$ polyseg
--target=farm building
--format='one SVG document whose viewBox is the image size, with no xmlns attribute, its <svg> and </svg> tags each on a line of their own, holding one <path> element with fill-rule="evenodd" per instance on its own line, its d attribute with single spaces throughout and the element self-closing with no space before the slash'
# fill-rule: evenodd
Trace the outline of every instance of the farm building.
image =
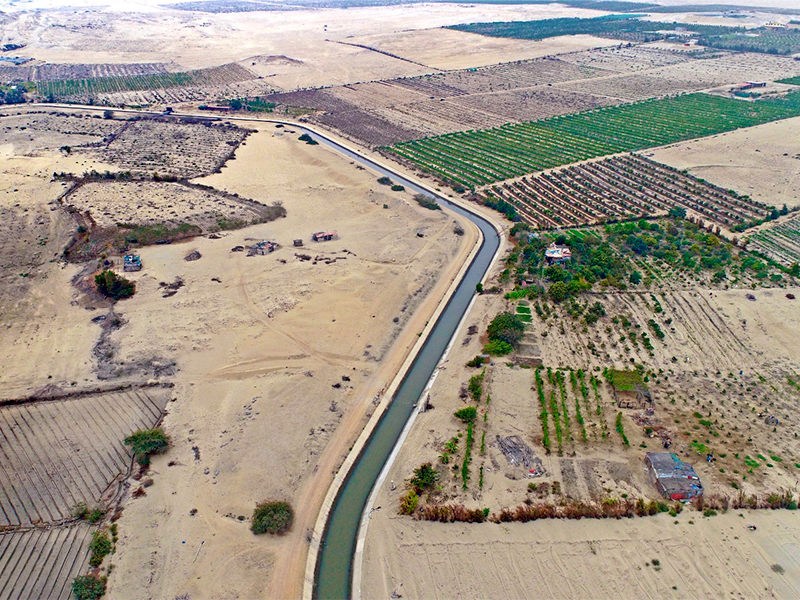
<svg viewBox="0 0 800 600">
<path fill-rule="evenodd" d="M 545 257 L 548 264 L 561 264 L 571 260 L 571 250 L 565 246 L 559 246 L 553 243 L 545 250 Z"/>
<path fill-rule="evenodd" d="M 742 91 L 751 89 L 758 88 L 766 87 L 766 82 L 750 81 L 746 81 L 746 82 L 738 84 L 735 89 Z"/>
<path fill-rule="evenodd" d="M 646 453 L 645 463 L 656 487 L 661 494 L 668 499 L 684 501 L 702 496 L 703 488 L 700 480 L 691 465 L 680 460 L 674 453 Z"/>
<path fill-rule="evenodd" d="M 316 232 L 311 235 L 312 240 L 317 242 L 322 241 L 330 241 L 338 238 L 338 233 L 335 231 L 324 231 L 320 232 Z"/>
<path fill-rule="evenodd" d="M 280 247 L 277 243 L 269 241 L 262 241 L 248 247 L 248 256 L 257 255 L 266 255 L 272 253 Z"/>
<path fill-rule="evenodd" d="M 141 258 L 137 255 L 126 255 L 124 258 L 124 263 L 123 270 L 126 272 L 130 272 L 141 271 L 142 265 Z"/>
</svg>

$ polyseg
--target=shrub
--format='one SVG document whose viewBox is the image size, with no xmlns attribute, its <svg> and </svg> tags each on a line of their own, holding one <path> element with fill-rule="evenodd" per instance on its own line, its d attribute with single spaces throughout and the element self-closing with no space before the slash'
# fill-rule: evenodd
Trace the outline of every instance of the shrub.
<svg viewBox="0 0 800 600">
<path fill-rule="evenodd" d="M 471 406 L 460 409 L 455 412 L 454 416 L 459 419 L 466 423 L 472 422 L 476 419 L 477 415 L 477 411 L 475 407 Z"/>
<path fill-rule="evenodd" d="M 89 510 L 85 502 L 81 502 L 83 501 L 77 503 L 73 509 L 73 516 L 77 519 L 85 519 L 89 513 Z"/>
<path fill-rule="evenodd" d="M 381 177 L 377 179 L 378 184 L 389 186 L 393 185 L 393 184 L 392 180 L 388 177 L 384 176 Z"/>
<path fill-rule="evenodd" d="M 100 507 L 96 507 L 88 512 L 85 517 L 88 522 L 93 524 L 97 523 L 102 520 L 105 515 L 105 511 Z"/>
<path fill-rule="evenodd" d="M 415 194 L 414 199 L 421 207 L 431 210 L 441 210 L 441 206 L 435 201 L 427 196 L 420 194 Z"/>
<path fill-rule="evenodd" d="M 467 367 L 471 367 L 476 368 L 480 367 L 484 364 L 485 360 L 484 356 L 478 355 L 471 360 L 467 363 L 466 364 Z"/>
<path fill-rule="evenodd" d="M 468 385 L 468 389 L 471 396 L 475 401 L 480 402 L 482 395 L 482 384 L 485 374 L 485 369 L 479 374 L 475 375 L 470 378 Z"/>
<path fill-rule="evenodd" d="M 390 189 L 393 191 L 399 191 L 397 192 L 403 191 L 405 190 L 404 186 L 397 184 L 393 185 L 392 185 Z"/>
<path fill-rule="evenodd" d="M 484 353 L 496 356 L 504 356 L 513 352 L 513 346 L 505 341 L 499 340 L 494 340 L 486 344 L 483 349 Z"/>
<path fill-rule="evenodd" d="M 93 534 L 89 547 L 91 555 L 90 560 L 90 565 L 93 567 L 98 567 L 106 556 L 112 552 L 112 542 L 106 531 L 98 531 Z"/>
<path fill-rule="evenodd" d="M 291 528 L 293 521 L 293 511 L 289 503 L 284 501 L 272 501 L 258 504 L 253 512 L 251 530 L 256 534 L 262 534 L 266 533 L 275 534 L 283 534 Z"/>
<path fill-rule="evenodd" d="M 95 281 L 98 292 L 104 296 L 118 300 L 130 297 L 135 293 L 135 284 L 132 282 L 110 270 L 106 270 L 95 276 Z"/>
<path fill-rule="evenodd" d="M 413 489 L 409 489 L 406 494 L 402 498 L 400 508 L 400 514 L 407 515 L 413 514 L 417 507 L 419 502 L 419 497 L 417 493 Z"/>
<path fill-rule="evenodd" d="M 149 460 L 151 455 L 164 453 L 168 449 L 170 441 L 168 437 L 161 428 L 156 428 L 149 430 L 139 430 L 127 437 L 124 441 L 125 445 L 130 446 L 133 451 L 137 456 L 140 465 L 149 465 Z"/>
<path fill-rule="evenodd" d="M 439 478 L 438 472 L 432 467 L 431 463 L 428 462 L 423 464 L 414 471 L 414 474 L 410 480 L 411 485 L 419 492 L 423 490 L 431 488 Z"/>
<path fill-rule="evenodd" d="M 100 598 L 106 593 L 106 577 L 97 577 L 90 575 L 79 576 L 74 579 L 72 583 L 72 590 L 74 595 L 77 600 L 95 600 Z"/>
<path fill-rule="evenodd" d="M 309 134 L 305 133 L 299 136 L 299 140 L 304 142 L 309 145 L 318 145 L 318 142 L 312 138 Z"/>
</svg>

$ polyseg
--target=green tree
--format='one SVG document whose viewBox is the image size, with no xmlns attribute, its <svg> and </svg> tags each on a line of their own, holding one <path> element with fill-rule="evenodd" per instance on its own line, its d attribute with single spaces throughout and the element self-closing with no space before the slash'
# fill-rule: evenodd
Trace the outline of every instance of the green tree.
<svg viewBox="0 0 800 600">
<path fill-rule="evenodd" d="M 551 285 L 548 292 L 551 298 L 554 302 L 559 303 L 566 299 L 569 295 L 569 290 L 567 285 L 563 282 L 556 282 Z"/>
<path fill-rule="evenodd" d="M 669 210 L 668 215 L 673 218 L 680 218 L 682 219 L 686 217 L 686 212 L 685 208 L 679 207 L 675 207 Z"/>
<path fill-rule="evenodd" d="M 239 99 L 233 99 L 229 101 L 229 105 L 232 110 L 241 110 L 243 107 L 243 102 Z"/>
<path fill-rule="evenodd" d="M 137 456 L 139 464 L 144 465 L 149 464 L 150 456 L 154 454 L 160 454 L 166 452 L 171 441 L 161 428 L 147 430 L 139 430 L 124 439 L 125 445 L 129 446 Z"/>
<path fill-rule="evenodd" d="M 637 271 L 633 271 L 630 276 L 630 282 L 635 285 L 638 285 L 642 280 L 642 275 L 641 273 Z"/>
<path fill-rule="evenodd" d="M 110 270 L 106 270 L 95 276 L 95 281 L 98 292 L 104 296 L 118 300 L 130 297 L 134 294 L 136 289 L 134 283 Z"/>
<path fill-rule="evenodd" d="M 525 330 L 525 323 L 515 314 L 506 311 L 496 315 L 486 330 L 491 341 L 502 341 L 515 346 L 521 338 Z"/>
<path fill-rule="evenodd" d="M 251 530 L 256 534 L 262 534 L 266 533 L 275 534 L 280 534 L 284 533 L 290 529 L 293 522 L 293 510 L 288 502 L 282 501 L 272 501 L 258 504 L 255 509 L 252 517 Z"/>
</svg>

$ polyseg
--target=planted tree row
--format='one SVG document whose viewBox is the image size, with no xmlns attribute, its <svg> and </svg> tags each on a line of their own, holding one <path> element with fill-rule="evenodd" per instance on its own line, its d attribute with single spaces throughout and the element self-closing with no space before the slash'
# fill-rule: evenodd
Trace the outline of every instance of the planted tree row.
<svg viewBox="0 0 800 600">
<path fill-rule="evenodd" d="M 761 231 L 749 238 L 748 247 L 770 257 L 786 266 L 790 266 L 800 263 L 800 217 L 794 217 L 790 220 Z"/>
<path fill-rule="evenodd" d="M 601 156 L 657 146 L 715 134 L 800 115 L 800 92 L 793 92 L 783 98 L 749 102 L 698 93 L 596 109 L 572 115 L 560 116 L 533 122 L 505 125 L 491 129 L 454 133 L 397 144 L 390 151 L 448 182 L 472 189 L 477 187 L 530 173 Z"/>
<path fill-rule="evenodd" d="M 132 75 L 109 77 L 40 81 L 35 84 L 35 89 L 40 96 L 56 100 L 74 97 L 93 97 L 99 94 L 185 87 L 192 87 L 227 84 L 254 79 L 254 75 L 236 63 L 216 67 L 176 73 L 160 73 L 145 75 Z"/>
<path fill-rule="evenodd" d="M 739 196 L 734 190 L 726 190 L 673 168 L 639 155 L 632 154 L 614 157 L 597 162 L 590 162 L 523 178 L 487 189 L 477 196 L 479 202 L 500 210 L 513 219 L 524 221 L 540 229 L 571 227 L 664 214 L 677 209 L 690 212 L 726 227 L 741 227 L 765 218 L 770 213 L 771 208 L 746 196 Z"/>
</svg>

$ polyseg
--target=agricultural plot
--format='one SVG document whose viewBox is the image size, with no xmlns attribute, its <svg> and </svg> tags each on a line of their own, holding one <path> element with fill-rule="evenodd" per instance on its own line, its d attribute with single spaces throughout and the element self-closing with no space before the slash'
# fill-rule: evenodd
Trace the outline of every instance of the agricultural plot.
<svg viewBox="0 0 800 600">
<path fill-rule="evenodd" d="M 68 600 L 72 597 L 71 584 L 74 577 L 84 572 L 88 565 L 89 555 L 86 546 L 90 538 L 92 528 L 84 523 L 69 526 L 0 533 L 0 594 L 0 598 L 45 598 L 55 600 Z"/>
<path fill-rule="evenodd" d="M 640 155 L 625 155 L 587 163 L 527 177 L 483 190 L 478 196 L 478 201 L 501 210 L 514 218 L 514 211 L 520 219 L 539 229 L 561 228 L 665 214 L 675 208 L 683 208 L 687 213 L 729 229 L 736 226 L 745 226 L 766 217 L 771 207 L 723 189 Z"/>
<path fill-rule="evenodd" d="M 324 89 L 270 94 L 265 101 L 323 112 L 307 118 L 337 130 L 346 137 L 374 146 L 387 145 L 398 142 L 474 128 L 478 129 L 499 126 L 511 121 L 528 120 L 575 112 L 612 104 L 618 101 L 549 87 L 556 83 L 606 75 L 609 71 L 576 65 L 553 58 L 541 58 L 475 69 L 469 69 Z"/>
<path fill-rule="evenodd" d="M 638 19 L 633 15 L 616 14 L 592 18 L 560 18 L 530 21 L 475 23 L 453 26 L 450 28 L 487 36 L 531 40 L 535 40 L 567 35 L 586 34 L 615 39 L 644 42 L 660 40 L 681 41 L 696 39 L 698 44 L 708 47 L 747 52 L 787 55 L 800 51 L 800 34 L 795 30 L 773 31 L 766 28 L 750 29 L 712 25 L 691 24 L 688 32 L 686 24 L 675 22 L 656 22 Z"/>
<path fill-rule="evenodd" d="M 794 216 L 788 221 L 762 229 L 748 238 L 748 247 L 788 267 L 794 264 L 800 263 L 800 216 Z"/>
<path fill-rule="evenodd" d="M 558 85 L 560 89 L 598 96 L 616 99 L 620 101 L 634 101 L 691 91 L 697 91 L 705 88 L 704 82 L 681 80 L 673 80 L 648 75 L 632 74 L 634 75 L 613 76 L 568 83 Z"/>
<path fill-rule="evenodd" d="M 792 93 L 783 99 L 745 102 L 702 94 L 692 94 L 594 110 L 583 113 L 520 124 L 511 124 L 493 129 L 450 134 L 396 145 L 388 150 L 394 155 L 416 165 L 447 182 L 473 189 L 479 186 L 529 173 L 596 157 L 671 143 L 800 115 L 800 93 Z"/>
<path fill-rule="evenodd" d="M 255 75 L 240 65 L 235 63 L 215 67 L 185 72 L 91 78 L 41 81 L 36 83 L 36 91 L 42 97 L 57 100 L 82 101 L 108 94 L 123 92 L 211 86 L 222 86 L 238 82 L 256 79 Z"/>
<path fill-rule="evenodd" d="M 95 506 L 130 467 L 132 457 L 122 440 L 138 429 L 149 429 L 159 422 L 171 392 L 161 388 L 140 388 L 98 394 L 0 407 L 0 454 L 2 461 L 0 472 L 0 527 L 14 527 L 61 522 L 72 518 L 75 507 L 80 502 Z"/>
<path fill-rule="evenodd" d="M 221 124 L 180 122 L 169 120 L 146 119 L 125 123 L 110 142 L 98 148 L 81 149 L 82 152 L 89 152 L 105 163 L 118 165 L 121 170 L 139 173 L 170 175 L 179 178 L 190 178 L 213 173 L 232 157 L 239 144 L 249 135 L 250 131 L 239 127 Z"/>
<path fill-rule="evenodd" d="M 585 68 L 601 69 L 608 72 L 627 73 L 634 73 L 642 71 L 647 71 L 671 65 L 682 64 L 694 65 L 697 60 L 712 53 L 693 53 L 681 52 L 645 45 L 628 46 L 594 49 L 567 54 L 560 57 L 562 61 Z M 721 52 L 714 52 L 712 56 L 718 56 Z"/>
<path fill-rule="evenodd" d="M 770 81 L 800 75 L 800 62 L 794 60 L 790 57 L 764 54 L 720 52 L 717 56 L 711 51 L 706 58 L 662 67 L 651 71 L 649 75 L 672 80 L 682 80 L 711 87 L 721 85 L 739 83 L 750 80 L 761 81 Z"/>
<path fill-rule="evenodd" d="M 23 82 L 38 82 L 68 80 L 79 80 L 105 78 L 126 78 L 147 75 L 168 74 L 169 63 L 128 63 L 106 64 L 45 64 L 38 65 L 25 65 L 17 67 L 0 66 L 0 82 L 18 81 Z"/>
<path fill-rule="evenodd" d="M 484 67 L 479 70 L 505 79 L 514 83 L 516 88 L 522 88 L 542 85 L 555 84 L 570 81 L 583 80 L 611 74 L 615 71 L 569 62 L 572 57 L 581 53 L 564 54 L 558 58 L 548 57 L 530 60 L 505 63 Z"/>
<path fill-rule="evenodd" d="M 794 29 L 783 31 L 762 31 L 756 35 L 750 34 L 728 34 L 703 38 L 700 43 L 710 47 L 743 52 L 755 52 L 782 55 L 788 55 L 800 52 L 800 32 Z"/>
<path fill-rule="evenodd" d="M 491 94 L 478 94 L 453 98 L 439 104 L 443 106 L 462 106 L 474 115 L 497 115 L 502 124 L 515 121 L 537 120 L 570 113 L 584 111 L 620 103 L 617 99 L 605 97 L 594 93 L 590 90 L 581 91 L 577 83 L 574 90 L 559 89 L 554 87 L 542 87 Z M 479 123 L 487 123 L 488 119 L 463 122 L 461 129 L 466 125 L 473 127 L 487 127 Z"/>
</svg>

